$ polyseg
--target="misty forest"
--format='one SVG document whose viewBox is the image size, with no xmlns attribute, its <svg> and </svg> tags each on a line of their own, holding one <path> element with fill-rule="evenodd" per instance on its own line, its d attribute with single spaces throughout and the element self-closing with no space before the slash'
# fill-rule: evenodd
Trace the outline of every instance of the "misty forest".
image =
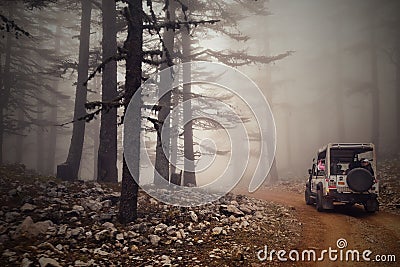
<svg viewBox="0 0 400 267">
<path fill-rule="evenodd" d="M 304 182 L 317 150 L 328 143 L 374 143 L 376 150 L 378 171 L 382 179 L 382 209 L 398 214 L 400 203 L 398 175 L 400 144 L 400 2 L 395 0 L 297 0 L 145 0 L 1 0 L 0 5 L 0 181 L 1 185 L 0 236 L 1 266 L 259 266 L 258 251 L 268 244 L 278 249 L 293 244 L 303 248 L 307 237 L 307 216 L 314 214 L 303 202 Z M 223 175 L 239 179 L 234 190 L 209 204 L 197 190 L 187 194 L 187 206 L 161 202 L 163 195 L 173 194 L 161 186 L 164 182 L 185 188 L 201 188 Z M 388 242 L 393 254 L 398 252 L 399 217 L 389 217 L 397 223 Z M 218 73 L 211 68 L 195 68 L 198 61 L 221 64 L 227 69 Z M 239 90 L 235 92 L 217 84 L 231 71 L 237 73 L 227 81 Z M 262 181 L 254 195 L 247 190 L 251 179 L 258 175 Z M 272 116 L 265 131 L 259 124 L 270 112 Z M 251 94 L 253 85 L 257 87 L 263 97 Z M 246 138 L 238 137 L 240 127 L 246 130 Z M 233 149 L 239 149 L 241 156 L 233 157 Z M 353 207 L 356 220 L 361 211 Z M 171 89 L 167 92 L 160 84 L 167 84 Z M 240 83 L 242 76 L 252 82 Z M 352 245 L 363 243 L 355 237 Z M 213 188 L 215 194 L 225 186 Z M 150 96 L 158 98 L 151 104 Z M 151 192 L 161 196 L 153 198 Z"/>
</svg>

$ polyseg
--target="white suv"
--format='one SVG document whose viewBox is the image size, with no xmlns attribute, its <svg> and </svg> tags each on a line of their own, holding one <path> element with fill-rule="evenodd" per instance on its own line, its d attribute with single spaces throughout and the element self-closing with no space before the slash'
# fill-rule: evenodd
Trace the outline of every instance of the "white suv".
<svg viewBox="0 0 400 267">
<path fill-rule="evenodd" d="M 376 178 L 376 157 L 373 143 L 331 143 L 319 149 L 316 158 L 313 159 L 312 167 L 309 171 L 309 177 L 306 182 L 305 197 L 306 204 L 311 205 L 315 203 L 318 211 L 334 208 L 334 202 L 339 202 L 351 205 L 357 203 L 362 204 L 367 212 L 374 212 L 379 210 L 379 203 L 377 199 L 379 192 L 379 184 Z"/>
</svg>

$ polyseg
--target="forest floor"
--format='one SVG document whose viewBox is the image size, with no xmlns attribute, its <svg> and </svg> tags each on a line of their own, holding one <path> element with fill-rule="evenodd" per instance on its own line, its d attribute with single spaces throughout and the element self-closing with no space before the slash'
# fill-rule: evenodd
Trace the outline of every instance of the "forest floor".
<svg viewBox="0 0 400 267">
<path fill-rule="evenodd" d="M 267 245 L 276 248 L 286 248 L 299 240 L 301 224 L 293 214 L 293 208 L 241 195 L 229 194 L 214 203 L 195 208 L 182 208 L 161 204 L 140 190 L 138 220 L 127 225 L 118 224 L 117 217 L 120 186 L 87 182 L 61 182 L 52 177 L 44 177 L 26 169 L 21 165 L 0 166 L 0 190 L 1 194 L 0 227 L 0 266 L 231 266 L 259 266 L 261 263 L 256 254 Z M 279 265 L 276 260 L 269 265 Z"/>
<path fill-rule="evenodd" d="M 52 177 L 43 177 L 19 165 L 0 166 L 0 266 L 265 266 L 355 266 L 396 266 L 396 262 L 327 262 L 280 262 L 275 255 L 273 261 L 260 261 L 256 254 L 267 246 L 268 251 L 281 249 L 294 250 L 313 249 L 317 251 L 331 247 L 336 250 L 336 241 L 340 238 L 347 239 L 348 249 L 371 250 L 374 254 L 394 254 L 400 261 L 400 218 L 399 214 L 400 187 L 399 178 L 400 168 L 398 160 L 384 161 L 379 167 L 381 186 L 381 210 L 375 214 L 366 214 L 360 205 L 348 208 L 339 205 L 334 211 L 318 213 L 313 206 L 305 205 L 303 196 L 304 186 L 302 182 L 281 182 L 277 185 L 259 189 L 254 193 L 230 194 L 213 203 L 196 208 L 182 208 L 161 204 L 140 190 L 139 203 L 139 217 L 136 222 L 125 225 L 118 224 L 117 218 L 120 185 L 101 184 L 90 182 L 61 182 Z"/>
</svg>

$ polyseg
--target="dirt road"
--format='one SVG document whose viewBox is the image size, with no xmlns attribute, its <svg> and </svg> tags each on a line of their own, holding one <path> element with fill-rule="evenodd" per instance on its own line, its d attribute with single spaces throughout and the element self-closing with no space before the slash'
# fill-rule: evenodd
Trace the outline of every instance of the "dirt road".
<svg viewBox="0 0 400 267">
<path fill-rule="evenodd" d="M 357 249 L 361 253 L 367 249 L 373 251 L 370 257 L 371 262 L 362 261 L 362 257 L 360 257 L 362 262 L 328 261 L 328 255 L 325 256 L 326 261 L 320 262 L 304 263 L 296 264 L 296 266 L 400 266 L 400 216 L 390 214 L 383 212 L 378 212 L 375 214 L 367 214 L 361 206 L 356 205 L 352 207 L 336 206 L 334 211 L 322 212 L 317 212 L 314 206 L 310 206 L 306 205 L 302 194 L 294 193 L 280 192 L 265 190 L 259 190 L 249 196 L 282 204 L 293 207 L 299 219 L 302 223 L 302 237 L 298 244 L 294 244 L 291 249 L 303 250 L 304 249 L 315 249 L 319 253 L 324 249 L 338 249 L 337 244 L 337 239 L 344 238 L 347 242 L 347 247 L 342 249 L 345 254 L 347 250 L 353 250 Z M 396 255 L 396 262 L 378 262 L 374 259 L 376 255 Z"/>
</svg>

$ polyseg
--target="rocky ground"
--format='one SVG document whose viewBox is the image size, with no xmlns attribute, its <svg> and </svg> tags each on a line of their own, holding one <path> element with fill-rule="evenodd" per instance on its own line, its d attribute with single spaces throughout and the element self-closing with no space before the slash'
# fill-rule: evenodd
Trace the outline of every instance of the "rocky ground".
<svg viewBox="0 0 400 267">
<path fill-rule="evenodd" d="M 291 247 L 298 242 L 301 224 L 294 216 L 294 209 L 244 196 L 229 194 L 216 202 L 196 208 L 182 208 L 165 205 L 154 200 L 144 193 L 140 191 L 139 204 L 139 219 L 135 222 L 124 226 L 119 224 L 117 219 L 119 196 L 119 187 L 104 184 L 76 182 L 72 183 L 61 182 L 51 177 L 43 177 L 26 170 L 22 165 L 0 166 L 0 200 L 1 204 L 0 217 L 0 266 L 259 266 L 260 262 L 255 254 L 266 246 L 277 248 Z M 279 264 L 271 261 L 270 265 Z"/>
<path fill-rule="evenodd" d="M 382 161 L 378 166 L 378 171 L 380 186 L 380 199 L 381 209 L 396 214 L 400 214 L 400 157 L 396 158 Z"/>
</svg>

